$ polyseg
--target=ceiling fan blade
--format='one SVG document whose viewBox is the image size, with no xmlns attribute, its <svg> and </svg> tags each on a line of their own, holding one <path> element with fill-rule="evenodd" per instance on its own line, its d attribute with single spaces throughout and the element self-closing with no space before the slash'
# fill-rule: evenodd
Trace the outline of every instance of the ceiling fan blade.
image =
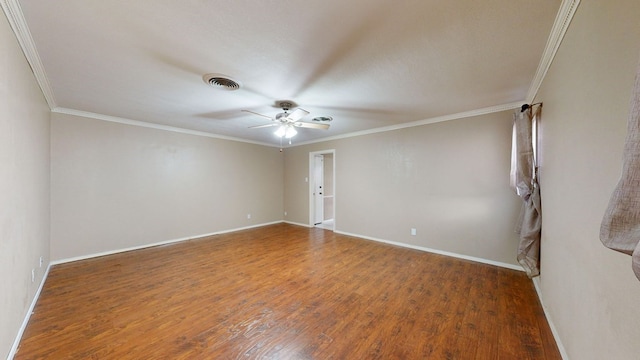
<svg viewBox="0 0 640 360">
<path fill-rule="evenodd" d="M 297 127 L 307 128 L 318 129 L 322 129 L 326 130 L 329 129 L 330 124 L 320 124 L 304 122 L 296 122 L 293 124 Z"/>
<path fill-rule="evenodd" d="M 287 116 L 287 121 L 294 122 L 298 121 L 299 120 L 309 113 L 309 112 L 303 109 L 299 108 L 297 108 L 297 109 Z"/>
<path fill-rule="evenodd" d="M 240 111 L 246 112 L 263 117 L 267 118 L 268 119 L 273 120 L 273 118 L 266 115 L 262 114 L 249 110 L 242 110 Z"/>
<path fill-rule="evenodd" d="M 259 125 L 253 126 L 248 127 L 250 128 L 263 128 L 277 126 L 281 124 L 277 123 L 270 123 L 268 124 Z"/>
</svg>

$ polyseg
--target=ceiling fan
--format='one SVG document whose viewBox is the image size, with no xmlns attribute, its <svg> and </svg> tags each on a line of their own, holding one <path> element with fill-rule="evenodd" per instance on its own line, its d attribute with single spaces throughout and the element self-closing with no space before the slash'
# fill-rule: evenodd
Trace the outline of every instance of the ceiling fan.
<svg viewBox="0 0 640 360">
<path fill-rule="evenodd" d="M 278 129 L 273 133 L 279 137 L 291 138 L 297 134 L 296 127 L 318 129 L 323 129 L 325 130 L 329 128 L 329 124 L 319 124 L 300 121 L 304 116 L 310 113 L 302 108 L 298 108 L 289 114 L 289 111 L 293 105 L 291 102 L 286 101 L 282 101 L 277 104 L 282 108 L 283 112 L 278 114 L 274 117 L 269 116 L 248 110 L 241 110 L 250 113 L 270 119 L 272 123 L 248 127 L 251 128 L 261 128 L 278 126 Z"/>
</svg>

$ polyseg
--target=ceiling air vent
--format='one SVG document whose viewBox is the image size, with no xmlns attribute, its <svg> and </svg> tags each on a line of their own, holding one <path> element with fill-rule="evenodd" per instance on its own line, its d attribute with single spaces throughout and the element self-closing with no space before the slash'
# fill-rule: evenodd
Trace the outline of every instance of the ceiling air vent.
<svg viewBox="0 0 640 360">
<path fill-rule="evenodd" d="M 241 83 L 225 75 L 217 74 L 205 74 L 203 77 L 204 82 L 215 88 L 230 91 L 234 91 L 240 89 Z"/>
</svg>

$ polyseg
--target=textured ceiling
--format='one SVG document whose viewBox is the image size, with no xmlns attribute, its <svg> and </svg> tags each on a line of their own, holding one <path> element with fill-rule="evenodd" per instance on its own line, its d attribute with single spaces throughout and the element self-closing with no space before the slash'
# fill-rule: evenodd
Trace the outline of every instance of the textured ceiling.
<svg viewBox="0 0 640 360">
<path fill-rule="evenodd" d="M 280 111 L 273 106 L 277 100 L 290 100 L 312 113 L 303 119 L 308 121 L 317 116 L 333 116 L 330 130 L 300 129 L 294 144 L 482 109 L 509 105 L 524 101 L 530 89 L 560 5 L 560 0 L 494 0 L 488 1 L 414 0 L 402 1 L 374 0 L 272 0 L 268 1 L 176 0 L 18 0 L 51 89 L 54 110 L 85 112 L 204 132 L 275 145 L 279 144 L 272 128 L 248 129 L 249 126 L 264 124 L 267 119 L 240 110 L 245 109 L 273 116 Z M 204 83 L 202 76 L 207 73 L 221 73 L 240 81 L 244 87 L 233 92 L 216 89 Z"/>
</svg>

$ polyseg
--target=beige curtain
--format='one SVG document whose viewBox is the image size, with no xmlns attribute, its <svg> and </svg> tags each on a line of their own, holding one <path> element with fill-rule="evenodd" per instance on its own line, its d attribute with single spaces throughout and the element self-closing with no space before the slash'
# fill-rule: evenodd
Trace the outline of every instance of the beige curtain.
<svg viewBox="0 0 640 360">
<path fill-rule="evenodd" d="M 539 188 L 536 176 L 536 168 L 532 135 L 532 120 L 539 115 L 541 107 L 539 105 L 535 114 L 530 107 L 523 111 L 517 110 L 514 115 L 512 158 L 511 185 L 523 201 L 522 207 L 516 230 L 520 237 L 517 259 L 530 278 L 539 275 L 539 264 L 541 221 L 541 205 Z"/>
<path fill-rule="evenodd" d="M 621 177 L 611 197 L 601 225 L 600 238 L 603 244 L 609 248 L 632 256 L 632 267 L 636 277 L 640 280 L 640 152 L 640 64 L 636 73 L 635 85 L 632 94 L 631 107 L 628 119 L 627 132 L 623 155 L 623 167 Z"/>
</svg>

